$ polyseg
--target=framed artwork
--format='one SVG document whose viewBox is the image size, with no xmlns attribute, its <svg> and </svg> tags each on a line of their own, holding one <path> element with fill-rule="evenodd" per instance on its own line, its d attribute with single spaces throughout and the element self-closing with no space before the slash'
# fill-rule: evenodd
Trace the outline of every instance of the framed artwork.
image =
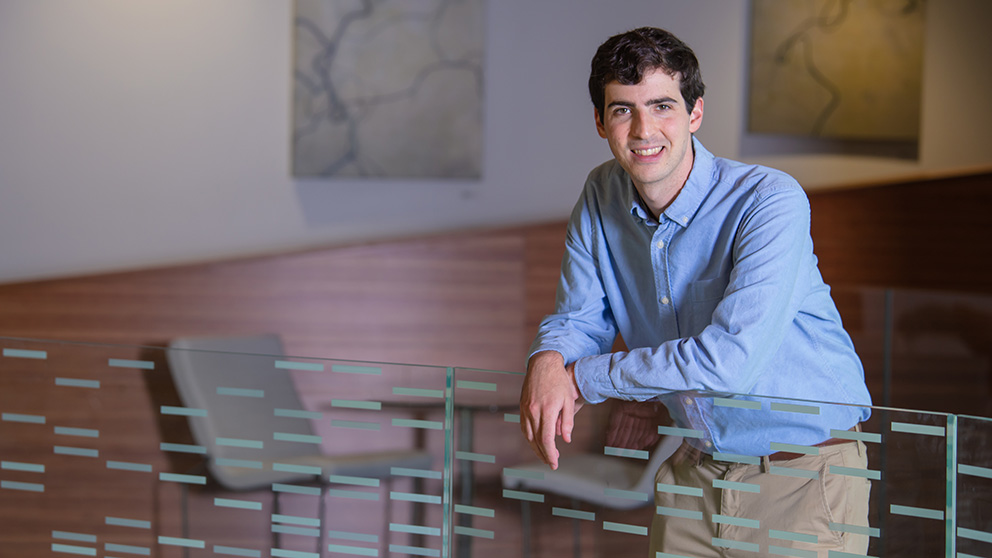
<svg viewBox="0 0 992 558">
<path fill-rule="evenodd" d="M 295 177 L 475 178 L 481 176 L 483 109 L 484 0 L 295 0 L 292 138 L 292 170 Z"/>
<path fill-rule="evenodd" d="M 920 125 L 925 0 L 752 0 L 748 132 L 799 135 L 841 139 L 912 141 L 918 140 Z"/>
</svg>

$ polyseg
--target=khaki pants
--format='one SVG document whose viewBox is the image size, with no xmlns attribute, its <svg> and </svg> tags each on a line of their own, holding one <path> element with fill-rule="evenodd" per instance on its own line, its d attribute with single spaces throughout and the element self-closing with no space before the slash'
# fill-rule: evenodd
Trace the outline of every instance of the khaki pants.
<svg viewBox="0 0 992 558">
<path fill-rule="evenodd" d="M 829 549 L 865 556 L 868 544 L 867 531 L 870 482 L 865 478 L 842 474 L 845 469 L 831 471 L 831 466 L 862 470 L 868 468 L 865 447 L 860 441 L 819 448 L 819 456 L 804 456 L 784 461 L 772 461 L 762 457 L 758 465 L 716 461 L 710 456 L 694 456 L 686 445 L 658 469 L 655 499 L 657 510 L 651 529 L 651 558 L 719 558 L 767 556 L 791 556 L 799 558 L 827 558 Z"/>
</svg>

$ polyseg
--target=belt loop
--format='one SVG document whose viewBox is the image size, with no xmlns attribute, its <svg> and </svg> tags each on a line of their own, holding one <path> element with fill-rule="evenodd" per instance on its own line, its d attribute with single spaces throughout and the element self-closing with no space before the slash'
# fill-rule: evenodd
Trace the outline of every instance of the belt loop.
<svg viewBox="0 0 992 558">
<path fill-rule="evenodd" d="M 762 472 L 767 473 L 771 472 L 770 471 L 770 460 L 768 455 L 766 455 L 761 457 Z"/>
</svg>

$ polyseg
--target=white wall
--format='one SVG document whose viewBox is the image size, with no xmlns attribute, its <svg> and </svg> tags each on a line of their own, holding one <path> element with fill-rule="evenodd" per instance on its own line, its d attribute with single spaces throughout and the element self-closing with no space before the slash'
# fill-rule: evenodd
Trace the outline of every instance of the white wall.
<svg viewBox="0 0 992 558">
<path fill-rule="evenodd" d="M 699 136 L 715 154 L 740 158 L 744 124 L 748 3 L 744 0 L 619 0 L 588 2 L 569 0 L 492 0 L 488 2 L 484 179 L 475 181 L 295 180 L 288 176 L 292 2 L 281 0 L 0 0 L 0 282 L 144 267 L 433 232 L 565 219 L 589 168 L 610 156 L 605 143 L 596 136 L 585 88 L 589 59 L 600 42 L 615 32 L 646 24 L 670 28 L 697 50 L 707 87 L 705 121 Z M 992 166 L 991 75 L 986 57 L 992 50 L 992 3 L 985 0 L 943 0 L 928 3 L 923 132 L 918 161 L 847 156 L 797 155 L 753 158 L 788 170 L 809 187 Z"/>
</svg>

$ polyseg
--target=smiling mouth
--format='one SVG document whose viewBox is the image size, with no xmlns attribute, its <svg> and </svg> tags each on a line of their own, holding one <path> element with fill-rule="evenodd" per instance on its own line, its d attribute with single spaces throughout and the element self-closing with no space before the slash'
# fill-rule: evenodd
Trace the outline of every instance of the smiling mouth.
<svg viewBox="0 0 992 558">
<path fill-rule="evenodd" d="M 662 151 L 663 147 L 654 147 L 656 148 L 640 149 L 632 149 L 631 151 L 636 155 L 644 157 L 656 155 Z"/>
</svg>

